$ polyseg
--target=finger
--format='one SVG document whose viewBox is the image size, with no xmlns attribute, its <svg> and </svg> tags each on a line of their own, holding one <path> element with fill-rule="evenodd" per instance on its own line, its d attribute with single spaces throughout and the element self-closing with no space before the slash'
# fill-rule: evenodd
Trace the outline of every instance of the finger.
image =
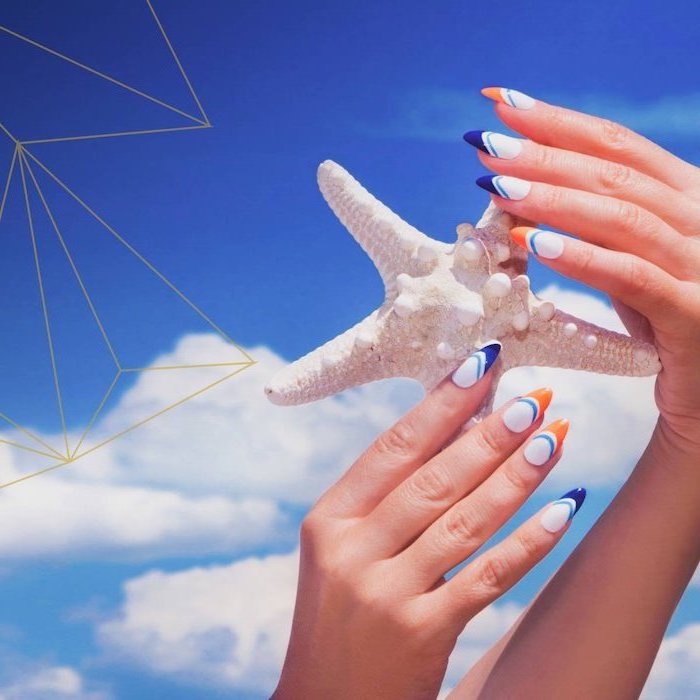
<svg viewBox="0 0 700 700">
<path fill-rule="evenodd" d="M 483 165 L 497 173 L 618 198 L 640 206 L 666 222 L 676 230 L 686 235 L 696 235 L 700 230 L 700 202 L 690 198 L 672 187 L 629 166 L 589 155 L 542 145 L 532 141 L 512 138 L 506 135 L 489 132 L 475 131 L 463 135 L 466 141 L 479 149 L 478 155 Z"/>
<path fill-rule="evenodd" d="M 626 253 L 608 250 L 592 244 L 553 232 L 527 227 L 517 227 L 511 230 L 511 237 L 518 245 L 538 255 L 538 259 L 548 266 L 565 275 L 611 295 L 650 319 L 655 326 L 662 328 L 677 319 L 677 312 L 683 292 L 681 284 L 670 275 L 646 260 Z"/>
<path fill-rule="evenodd" d="M 458 620 L 464 623 L 508 590 L 537 564 L 555 545 L 567 530 L 569 523 L 584 501 L 586 493 L 585 489 L 579 488 L 571 491 L 547 506 L 517 529 L 501 542 L 470 563 L 442 585 L 424 595 L 425 604 L 451 624 Z"/>
<path fill-rule="evenodd" d="M 557 420 L 536 433 L 486 480 L 470 494 L 458 502 L 436 521 L 408 547 L 395 558 L 395 562 L 405 573 L 398 578 L 423 591 L 428 590 L 455 566 L 473 554 L 510 519 L 543 480 L 559 460 L 569 424 L 568 420 Z"/>
<path fill-rule="evenodd" d="M 373 557 L 390 557 L 401 551 L 456 502 L 474 489 L 511 455 L 539 424 L 552 396 L 552 389 L 541 389 L 513 400 L 469 430 L 400 484 L 360 524 L 360 533 Z"/>
<path fill-rule="evenodd" d="M 584 240 L 612 249 L 631 253 L 649 261 L 681 279 L 693 279 L 697 268 L 697 263 L 689 261 L 688 256 L 698 241 L 680 235 L 659 218 L 639 206 L 607 196 L 504 176 L 497 175 L 479 178 L 476 184 L 495 195 L 492 199 L 499 207 L 516 216 L 532 221 L 537 221 L 552 227 L 573 232 Z"/>
<path fill-rule="evenodd" d="M 355 462 L 339 481 L 327 491 L 316 504 L 316 508 L 338 517 L 360 517 L 371 511 L 380 501 L 411 473 L 436 454 L 475 413 L 488 393 L 491 382 L 489 370 L 497 360 L 501 347 L 500 343 L 491 341 L 470 355 L 451 376 L 446 377 L 415 406 L 389 429 L 383 432 Z"/>
<path fill-rule="evenodd" d="M 539 143 L 593 156 L 626 165 L 665 183 L 674 189 L 685 191 L 697 187 L 700 182 L 700 175 L 698 169 L 682 160 L 648 139 L 613 121 L 527 98 L 528 109 L 516 108 L 504 102 L 499 88 L 487 88 L 482 94 L 503 104 L 496 104 L 496 112 L 500 119 L 512 129 Z"/>
</svg>

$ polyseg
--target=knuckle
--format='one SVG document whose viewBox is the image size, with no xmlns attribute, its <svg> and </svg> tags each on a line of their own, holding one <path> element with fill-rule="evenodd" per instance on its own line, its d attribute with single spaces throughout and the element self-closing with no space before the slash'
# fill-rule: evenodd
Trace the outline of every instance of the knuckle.
<svg viewBox="0 0 700 700">
<path fill-rule="evenodd" d="M 378 437 L 375 443 L 375 448 L 380 454 L 403 458 L 415 456 L 417 452 L 417 440 L 415 431 L 410 423 L 406 420 L 400 420 Z"/>
<path fill-rule="evenodd" d="M 540 548 L 540 542 L 533 532 L 524 529 L 518 536 L 518 545 L 528 560 L 535 558 L 539 554 Z"/>
<path fill-rule="evenodd" d="M 518 493 L 522 492 L 526 492 L 530 490 L 530 481 L 524 473 L 514 465 L 510 464 L 502 469 L 502 477 L 510 488 Z"/>
<path fill-rule="evenodd" d="M 563 192 L 561 188 L 554 186 L 545 186 L 540 196 L 542 206 L 545 211 L 561 210 L 563 203 Z"/>
<path fill-rule="evenodd" d="M 423 503 L 427 502 L 429 503 L 442 502 L 448 500 L 452 493 L 453 489 L 452 482 L 448 474 L 447 469 L 438 467 L 434 464 L 427 464 L 416 472 L 413 478 L 406 482 L 410 489 L 414 498 L 418 501 Z"/>
<path fill-rule="evenodd" d="M 633 235 L 638 233 L 642 224 L 642 215 L 641 210 L 638 206 L 625 201 L 616 201 L 616 210 L 614 214 L 614 219 L 621 230 L 628 235 Z"/>
<path fill-rule="evenodd" d="M 492 556 L 485 559 L 481 565 L 478 572 L 478 580 L 481 586 L 490 592 L 495 593 L 501 592 L 507 588 L 510 571 L 510 566 L 504 558 Z"/>
<path fill-rule="evenodd" d="M 483 423 L 475 432 L 474 437 L 476 438 L 478 448 L 481 454 L 490 456 L 494 454 L 500 454 L 503 449 L 497 431 L 491 428 L 489 423 Z"/>
<path fill-rule="evenodd" d="M 319 514 L 312 509 L 303 517 L 300 527 L 300 537 L 302 542 L 309 542 L 316 541 L 322 530 Z"/>
<path fill-rule="evenodd" d="M 586 277 L 593 273 L 597 267 L 598 255 L 596 246 L 592 245 L 579 246 L 576 263 L 582 277 Z"/>
<path fill-rule="evenodd" d="M 533 155 L 533 164 L 538 170 L 551 171 L 555 166 L 553 154 L 553 150 L 551 148 L 544 146 L 537 146 Z"/>
<path fill-rule="evenodd" d="M 481 541 L 481 533 L 483 529 L 474 516 L 467 513 L 464 508 L 457 508 L 447 513 L 445 517 L 443 526 L 446 539 L 450 543 L 455 543 L 463 547 L 471 545 Z"/>
<path fill-rule="evenodd" d="M 624 151 L 628 146 L 630 139 L 630 130 L 615 121 L 604 119 L 602 121 L 602 132 L 604 143 L 617 151 Z"/>
<path fill-rule="evenodd" d="M 605 161 L 601 164 L 598 176 L 600 183 L 604 190 L 615 193 L 627 188 L 632 176 L 632 170 L 624 165 L 609 161 Z"/>
</svg>

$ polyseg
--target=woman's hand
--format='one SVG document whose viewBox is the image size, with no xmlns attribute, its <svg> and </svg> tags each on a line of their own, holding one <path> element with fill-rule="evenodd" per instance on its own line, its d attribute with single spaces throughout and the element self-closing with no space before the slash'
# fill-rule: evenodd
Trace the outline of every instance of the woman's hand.
<svg viewBox="0 0 700 700">
<path fill-rule="evenodd" d="M 552 393 L 543 389 L 512 401 L 454 441 L 450 441 L 481 404 L 490 384 L 489 375 L 479 380 L 494 361 L 501 346 L 494 343 L 478 351 L 363 453 L 345 475 L 321 497 L 302 523 L 300 573 L 292 633 L 283 671 L 274 698 L 335 698 L 434 698 L 439 690 L 454 643 L 467 622 L 528 572 L 557 543 L 585 496 L 583 488 L 565 495 L 446 581 L 445 574 L 480 548 L 518 509 L 558 461 L 568 422 L 558 421 L 536 435 Z"/>
<path fill-rule="evenodd" d="M 700 449 L 700 170 L 619 124 L 541 102 L 510 90 L 487 88 L 483 94 L 497 101 L 496 111 L 501 121 L 530 140 L 515 139 L 491 132 L 469 132 L 464 138 L 484 152 L 478 154 L 483 164 L 500 175 L 479 179 L 479 185 L 494 193 L 493 200 L 498 206 L 514 215 L 571 233 L 575 238 L 523 227 L 513 230 L 513 237 L 551 268 L 610 294 L 630 333 L 655 341 L 663 367 L 656 384 L 656 401 L 661 414 L 661 430 L 680 448 Z"/>
</svg>

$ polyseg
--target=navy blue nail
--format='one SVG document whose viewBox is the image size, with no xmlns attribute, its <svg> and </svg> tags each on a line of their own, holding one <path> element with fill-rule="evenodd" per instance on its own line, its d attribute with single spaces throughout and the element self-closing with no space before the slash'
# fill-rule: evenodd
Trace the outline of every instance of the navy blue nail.
<svg viewBox="0 0 700 700">
<path fill-rule="evenodd" d="M 484 374 L 487 372 L 496 360 L 502 348 L 501 342 L 493 341 L 479 349 L 484 355 Z"/>
<path fill-rule="evenodd" d="M 493 180 L 494 176 L 487 175 L 479 177 L 476 181 L 476 184 L 483 189 L 487 191 L 497 195 L 502 196 L 498 191 L 494 185 Z"/>
<path fill-rule="evenodd" d="M 565 498 L 571 499 L 575 501 L 576 505 L 575 509 L 571 515 L 571 517 L 577 513 L 584 501 L 586 497 L 586 489 L 582 487 L 571 490 L 564 495 L 558 500 L 567 499 Z"/>
<path fill-rule="evenodd" d="M 483 137 L 484 131 L 478 130 L 466 132 L 463 136 L 464 140 L 471 145 L 488 154 L 488 150 L 484 144 Z"/>
</svg>

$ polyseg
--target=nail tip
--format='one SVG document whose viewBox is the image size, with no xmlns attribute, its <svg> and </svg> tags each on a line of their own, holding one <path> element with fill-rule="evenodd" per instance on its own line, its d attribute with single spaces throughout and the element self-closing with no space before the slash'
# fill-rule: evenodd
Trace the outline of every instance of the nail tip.
<svg viewBox="0 0 700 700">
<path fill-rule="evenodd" d="M 573 514 L 575 515 L 580 509 L 582 505 L 586 498 L 587 492 L 584 487 L 579 487 L 574 489 L 573 489 L 566 493 L 561 498 L 568 498 L 573 499 L 576 504 L 576 506 Z"/>
<path fill-rule="evenodd" d="M 480 177 L 476 179 L 476 184 L 481 188 L 489 192 L 495 194 L 499 194 L 495 187 L 493 183 L 493 176 L 486 175 Z"/>
<path fill-rule="evenodd" d="M 488 154 L 488 150 L 486 148 L 484 144 L 483 136 L 484 132 L 483 130 L 474 130 L 463 133 L 463 138 L 467 143 L 483 152 Z"/>
</svg>

